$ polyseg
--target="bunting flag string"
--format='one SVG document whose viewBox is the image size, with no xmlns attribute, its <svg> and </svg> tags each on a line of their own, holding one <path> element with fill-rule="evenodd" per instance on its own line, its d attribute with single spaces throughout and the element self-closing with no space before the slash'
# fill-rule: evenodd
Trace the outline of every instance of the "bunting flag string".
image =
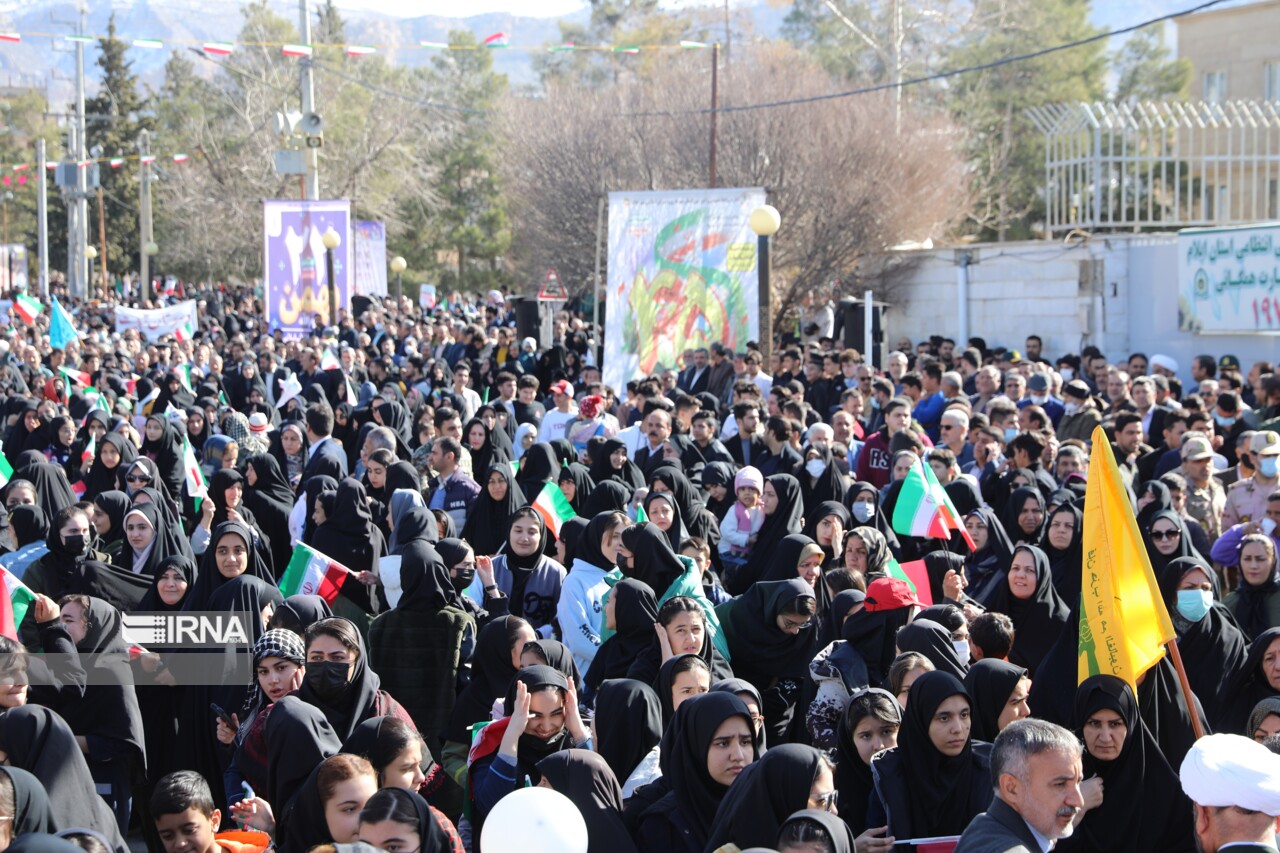
<svg viewBox="0 0 1280 853">
<path fill-rule="evenodd" d="M 179 152 L 169 155 L 133 155 L 92 158 L 81 161 L 76 161 L 75 165 L 80 168 L 86 168 L 94 164 L 104 164 L 113 169 L 118 169 L 131 162 L 140 162 L 148 164 L 159 162 L 168 162 L 174 164 L 182 164 L 190 161 L 194 155 L 183 152 Z M 8 171 L 22 173 L 35 168 L 36 163 L 32 162 L 10 164 Z M 46 169 L 52 171 L 63 161 L 46 161 Z M 10 184 L 10 177 L 5 175 L 2 182 L 6 187 Z M 22 175 L 19 180 L 19 184 L 25 184 L 26 176 Z M 0 174 L 6 170 L 0 164 Z M 201 156 L 198 151 L 195 156 Z"/>
<path fill-rule="evenodd" d="M 513 45 L 507 32 L 496 32 L 473 44 L 454 44 L 444 41 L 419 40 L 415 43 L 393 44 L 320 43 L 306 44 L 275 42 L 208 41 L 188 39 L 158 39 L 147 37 L 124 37 L 117 35 L 114 39 L 139 49 L 158 50 L 167 46 L 192 47 L 210 56 L 227 57 L 244 48 L 277 49 L 283 57 L 310 58 L 316 50 L 331 49 L 339 50 L 348 57 L 360 57 L 384 52 L 427 49 L 431 50 L 470 51 L 498 49 L 531 53 L 580 51 L 628 55 L 654 51 L 687 51 L 714 47 L 711 43 L 684 39 L 674 44 L 615 45 L 607 44 L 593 45 L 570 43 L 547 45 Z M 0 32 L 0 43 L 20 43 L 28 39 L 47 39 L 72 43 L 93 44 L 108 38 L 102 35 L 43 32 Z"/>
</svg>

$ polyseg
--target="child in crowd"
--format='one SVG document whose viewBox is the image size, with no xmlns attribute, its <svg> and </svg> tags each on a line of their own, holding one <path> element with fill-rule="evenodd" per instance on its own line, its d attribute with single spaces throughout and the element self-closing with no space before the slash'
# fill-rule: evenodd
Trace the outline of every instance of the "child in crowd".
<svg viewBox="0 0 1280 853">
<path fill-rule="evenodd" d="M 746 564 L 764 520 L 764 514 L 761 502 L 764 480 L 760 471 L 752 466 L 745 466 L 735 475 L 734 486 L 737 499 L 720 523 L 721 538 L 719 544 L 721 562 L 727 579 Z"/>
</svg>

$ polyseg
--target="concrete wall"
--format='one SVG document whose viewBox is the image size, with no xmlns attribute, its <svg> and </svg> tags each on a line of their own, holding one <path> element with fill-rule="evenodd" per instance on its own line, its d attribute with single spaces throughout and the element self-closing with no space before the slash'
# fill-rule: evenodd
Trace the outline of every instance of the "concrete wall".
<svg viewBox="0 0 1280 853">
<path fill-rule="evenodd" d="M 968 315 L 970 336 L 983 336 L 990 347 L 999 345 L 1022 350 L 1027 334 L 1041 335 L 1049 358 L 1094 344 L 1115 361 L 1126 359 L 1131 352 L 1163 353 L 1176 358 L 1185 381 L 1190 379 L 1190 359 L 1201 353 L 1237 355 L 1246 369 L 1254 359 L 1280 360 L 1280 336 L 1263 334 L 1239 335 L 1195 335 L 1177 330 L 1176 236 L 1172 235 L 1121 235 L 1095 238 L 1088 243 L 1065 246 L 1059 242 L 1038 241 L 1000 244 L 975 244 L 965 248 L 970 254 Z M 957 248 L 909 252 L 916 265 L 898 288 L 885 317 L 886 343 L 891 350 L 901 336 L 918 342 L 934 333 L 961 340 L 957 274 Z"/>
</svg>

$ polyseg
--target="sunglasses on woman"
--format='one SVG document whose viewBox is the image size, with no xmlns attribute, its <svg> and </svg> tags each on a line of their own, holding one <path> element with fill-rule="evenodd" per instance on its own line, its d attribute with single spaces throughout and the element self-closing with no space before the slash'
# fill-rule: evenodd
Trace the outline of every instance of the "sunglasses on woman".
<svg viewBox="0 0 1280 853">
<path fill-rule="evenodd" d="M 1175 528 L 1170 530 L 1153 530 L 1151 536 L 1153 541 L 1161 541 L 1172 540 L 1180 538 L 1180 531 Z"/>
<path fill-rule="evenodd" d="M 145 484 L 151 482 L 151 478 L 149 476 L 141 475 L 130 475 L 126 477 L 126 482 L 131 483 L 138 483 Z"/>
</svg>

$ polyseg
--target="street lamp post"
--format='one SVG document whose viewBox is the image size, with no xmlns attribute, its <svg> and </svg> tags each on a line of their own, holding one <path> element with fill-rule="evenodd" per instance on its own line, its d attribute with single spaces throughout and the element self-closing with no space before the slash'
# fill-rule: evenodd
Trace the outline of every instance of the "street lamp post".
<svg viewBox="0 0 1280 853">
<path fill-rule="evenodd" d="M 85 255 L 89 263 L 89 275 L 86 290 L 86 298 L 91 297 L 91 291 L 95 275 L 95 261 L 99 254 L 97 249 L 92 245 L 85 246 Z M 105 292 L 103 295 L 105 299 Z"/>
<path fill-rule="evenodd" d="M 144 275 L 144 279 L 140 282 L 141 290 L 141 298 L 144 303 L 150 298 L 152 270 L 152 259 L 158 254 L 159 248 L 157 244 L 153 241 L 148 240 L 143 246 L 143 252 L 146 257 L 147 262 L 143 265 Z"/>
<path fill-rule="evenodd" d="M 765 204 L 757 208 L 749 216 L 749 226 L 758 237 L 758 246 L 760 337 L 761 350 L 764 367 L 768 369 L 771 363 L 772 347 L 771 290 L 771 237 L 779 230 L 781 221 L 779 212 L 773 206 Z"/>
<path fill-rule="evenodd" d="M 338 310 L 334 263 L 334 252 L 341 243 L 341 238 L 337 231 L 330 226 L 321 237 L 326 250 L 326 273 L 328 285 L 328 291 L 331 310 L 331 325 L 336 328 L 338 324 Z"/>
<path fill-rule="evenodd" d="M 396 256 L 391 260 L 390 265 L 391 270 L 396 274 L 396 301 L 397 312 L 402 309 L 401 303 L 403 294 L 402 289 L 402 273 L 407 267 L 407 262 L 402 256 Z"/>
</svg>

